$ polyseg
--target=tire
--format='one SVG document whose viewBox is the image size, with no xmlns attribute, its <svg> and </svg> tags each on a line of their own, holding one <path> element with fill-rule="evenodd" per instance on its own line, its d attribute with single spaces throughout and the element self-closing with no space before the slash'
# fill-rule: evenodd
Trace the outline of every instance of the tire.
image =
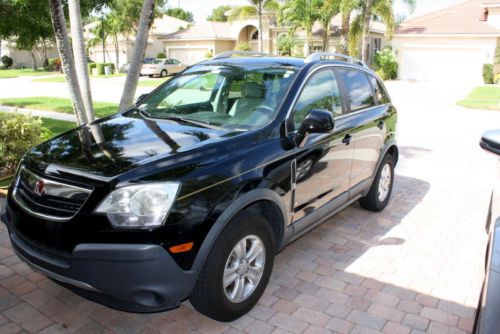
<svg viewBox="0 0 500 334">
<path fill-rule="evenodd" d="M 394 182 L 394 160 L 392 154 L 386 154 L 382 161 L 376 174 L 375 178 L 369 191 L 367 195 L 359 200 L 361 207 L 367 210 L 378 212 L 383 210 L 387 205 L 390 199 Z M 390 176 L 389 182 L 384 176 L 388 171 Z M 380 183 L 385 181 L 385 186 Z M 382 196 L 383 193 L 386 196 Z"/>
<path fill-rule="evenodd" d="M 191 295 L 190 300 L 195 309 L 201 313 L 215 320 L 226 322 L 235 320 L 250 311 L 260 298 L 268 283 L 273 266 L 275 250 L 275 242 L 273 232 L 268 222 L 260 215 L 244 211 L 236 216 L 224 229 L 216 241 L 203 266 Z M 259 241 L 264 251 L 264 260 L 262 263 L 262 257 L 258 257 L 247 264 L 241 265 L 234 255 L 236 247 L 243 239 L 248 246 L 246 254 L 254 245 L 251 241 Z M 241 300 L 231 300 L 230 291 L 236 291 L 236 284 L 241 281 L 240 270 L 248 272 L 252 271 L 247 268 L 258 268 L 258 260 L 262 269 L 256 284 L 252 286 L 247 278 L 243 278 L 243 286 L 248 287 L 247 292 L 240 290 L 249 294 Z M 224 287 L 224 272 L 229 265 L 228 273 L 237 277 L 234 282 Z"/>
<path fill-rule="evenodd" d="M 149 78 L 152 78 L 154 76 L 152 75 L 148 75 Z"/>
<path fill-rule="evenodd" d="M 162 78 L 167 76 L 168 74 L 167 70 L 162 70 L 160 73 L 160 77 L 162 77 Z"/>
</svg>

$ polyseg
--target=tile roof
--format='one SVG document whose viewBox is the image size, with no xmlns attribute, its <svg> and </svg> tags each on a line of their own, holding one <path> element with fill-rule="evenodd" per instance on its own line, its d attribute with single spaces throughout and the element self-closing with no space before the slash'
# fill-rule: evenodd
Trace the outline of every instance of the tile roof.
<svg viewBox="0 0 500 334">
<path fill-rule="evenodd" d="M 489 25 L 482 20 L 484 9 L 483 5 L 488 4 L 500 4 L 500 0 L 495 1 L 489 0 L 470 0 L 458 4 L 403 21 L 394 34 L 495 34 L 500 35 L 500 30 Z"/>
<path fill-rule="evenodd" d="M 178 31 L 174 33 L 163 35 L 160 39 L 177 39 L 181 40 L 183 39 L 187 40 L 192 39 L 230 39 L 235 41 L 236 37 L 231 35 L 231 27 L 230 23 L 226 22 L 212 22 L 208 21 L 205 23 L 195 25 L 183 30 Z"/>
</svg>

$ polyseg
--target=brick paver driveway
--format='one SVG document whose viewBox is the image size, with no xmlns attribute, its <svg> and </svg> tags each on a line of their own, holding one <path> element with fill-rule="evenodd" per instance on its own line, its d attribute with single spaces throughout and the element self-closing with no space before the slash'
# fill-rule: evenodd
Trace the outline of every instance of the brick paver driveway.
<svg viewBox="0 0 500 334">
<path fill-rule="evenodd" d="M 187 301 L 179 308 L 165 313 L 142 315 L 118 312 L 83 299 L 31 270 L 14 255 L 4 227 L 0 227 L 0 333 L 21 332 L 62 332 L 183 333 L 187 332 L 312 333 L 334 332 L 373 333 L 379 332 L 394 333 L 459 333 L 471 331 L 482 278 L 486 237 L 483 228 L 496 161 L 478 148 L 479 135 L 484 129 L 500 125 L 500 113 L 468 110 L 453 106 L 453 102 L 465 92 L 426 84 L 392 82 L 388 87 L 400 112 L 399 137 L 401 156 L 392 200 L 384 212 L 376 214 L 364 211 L 356 203 L 293 244 L 277 257 L 270 284 L 259 304 L 247 315 L 232 323 L 216 323 L 193 311 Z"/>
</svg>

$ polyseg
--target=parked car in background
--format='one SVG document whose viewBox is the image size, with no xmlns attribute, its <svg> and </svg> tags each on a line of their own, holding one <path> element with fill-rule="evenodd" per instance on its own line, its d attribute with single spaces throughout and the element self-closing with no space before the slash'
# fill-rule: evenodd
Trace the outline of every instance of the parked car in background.
<svg viewBox="0 0 500 334">
<path fill-rule="evenodd" d="M 497 178 L 492 194 L 485 228 L 488 235 L 488 240 L 485 267 L 485 277 L 476 317 L 475 330 L 474 332 L 478 334 L 495 334 L 499 333 L 500 327 L 500 177 Z M 484 133 L 480 142 L 480 146 L 487 151 L 494 154 L 498 159 L 500 156 L 500 129 L 496 130 L 491 130 Z M 500 168 L 500 164 L 496 167 Z"/>
<path fill-rule="evenodd" d="M 179 60 L 173 59 L 155 59 L 152 63 L 143 65 L 141 71 L 141 75 L 152 77 L 152 76 L 156 76 L 165 77 L 169 75 L 178 73 L 184 70 L 188 66 L 181 64 Z"/>
<path fill-rule="evenodd" d="M 88 298 L 112 307 L 133 312 L 155 312 L 175 307 L 188 298 L 198 311 L 218 321 L 232 321 L 249 311 L 258 301 L 268 284 L 276 253 L 356 200 L 366 210 L 381 211 L 389 204 L 395 177 L 394 170 L 399 156 L 396 141 L 397 113 L 379 76 L 360 61 L 343 55 L 316 52 L 307 58 L 271 57 L 253 53 L 229 52 L 197 64 L 164 83 L 126 110 L 65 133 L 34 148 L 23 157 L 0 217 L 7 226 L 13 248 L 21 258 L 37 270 Z"/>
<path fill-rule="evenodd" d="M 119 71 L 121 73 L 128 73 L 128 71 L 130 67 L 130 63 L 129 62 L 120 66 Z M 149 64 L 153 63 L 156 59 L 157 58 L 145 57 L 142 63 L 145 64 Z"/>
</svg>

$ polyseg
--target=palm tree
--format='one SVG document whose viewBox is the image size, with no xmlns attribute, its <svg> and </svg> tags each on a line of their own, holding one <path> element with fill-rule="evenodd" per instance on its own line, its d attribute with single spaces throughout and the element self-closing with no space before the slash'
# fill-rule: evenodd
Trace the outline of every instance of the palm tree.
<svg viewBox="0 0 500 334">
<path fill-rule="evenodd" d="M 76 70 L 77 79 L 81 92 L 81 96 L 83 100 L 87 122 L 92 122 L 94 119 L 94 115 L 91 91 L 90 83 L 87 64 L 87 59 L 85 49 L 82 20 L 81 17 L 80 4 L 79 0 L 69 0 L 68 2 L 70 23 L 71 25 L 71 32 L 73 48 L 73 52 Z"/>
<path fill-rule="evenodd" d="M 141 12 L 136 37 L 134 49 L 132 58 L 125 82 L 125 85 L 118 109 L 123 110 L 133 104 L 139 78 L 141 68 L 145 53 L 150 27 L 153 21 L 155 5 L 155 0 L 144 0 L 143 6 Z"/>
<path fill-rule="evenodd" d="M 242 20 L 252 16 L 258 15 L 258 35 L 259 39 L 258 42 L 258 46 L 259 52 L 263 52 L 263 45 L 262 22 L 262 15 L 264 10 L 277 10 L 279 7 L 279 3 L 274 0 L 247 0 L 252 4 L 248 6 L 242 6 L 234 7 L 231 11 L 229 18 L 231 20 L 238 18 Z"/>
<path fill-rule="evenodd" d="M 331 23 L 332 18 L 337 15 L 340 11 L 340 0 L 324 0 L 320 10 L 320 15 L 319 19 L 321 23 L 323 29 L 322 46 L 323 51 L 326 52 L 328 51 L 329 39 Z"/>
<path fill-rule="evenodd" d="M 349 46 L 350 50 L 356 53 L 356 49 L 361 39 L 361 57 L 364 62 L 368 62 L 369 55 L 368 44 L 369 46 L 370 37 L 369 33 L 372 16 L 376 15 L 380 17 L 382 21 L 386 26 L 386 36 L 391 39 L 395 28 L 395 18 L 392 5 L 393 1 L 391 0 L 359 0 L 358 3 L 357 9 L 360 13 L 355 19 L 352 24 L 349 39 Z M 403 0 L 410 8 L 411 12 L 414 9 L 416 0 Z"/>
<path fill-rule="evenodd" d="M 299 28 L 302 28 L 306 33 L 307 37 L 306 39 L 305 56 L 309 55 L 312 42 L 312 29 L 315 22 L 320 19 L 321 12 L 322 0 L 288 0 L 280 9 L 279 16 L 279 20 L 291 26 L 291 30 L 294 31 Z"/>
<path fill-rule="evenodd" d="M 79 125 L 83 124 L 87 122 L 83 100 L 81 95 L 80 86 L 79 87 L 73 56 L 66 26 L 66 20 L 64 14 L 63 6 L 60 0 L 49 0 L 49 7 L 57 45 L 58 49 L 70 96 L 73 103 L 73 108 Z"/>
<path fill-rule="evenodd" d="M 357 7 L 360 0 L 340 0 L 341 24 L 341 52 L 345 54 L 349 54 L 349 38 L 350 26 L 351 12 Z"/>
</svg>

